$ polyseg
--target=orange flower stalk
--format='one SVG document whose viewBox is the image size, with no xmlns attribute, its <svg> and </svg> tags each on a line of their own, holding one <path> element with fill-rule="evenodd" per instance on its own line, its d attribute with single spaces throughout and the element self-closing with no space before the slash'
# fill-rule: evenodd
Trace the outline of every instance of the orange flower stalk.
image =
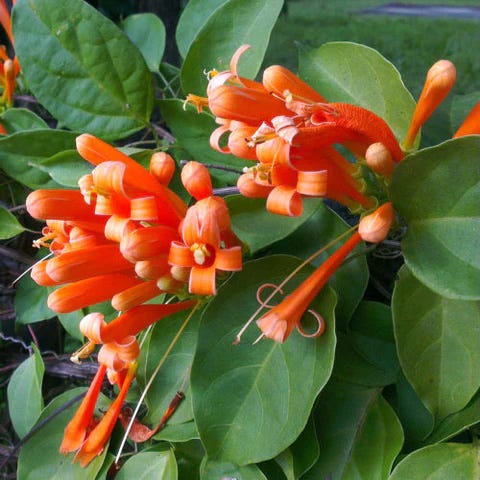
<svg viewBox="0 0 480 480">
<path fill-rule="evenodd" d="M 394 212 L 391 204 L 387 203 L 378 208 L 374 213 L 363 218 L 359 225 L 359 230 L 352 235 L 346 242 L 315 270 L 313 274 L 309 277 L 280 303 L 273 308 L 256 322 L 264 337 L 270 338 L 278 342 L 283 343 L 291 333 L 294 328 L 299 328 L 301 319 L 310 304 L 350 252 L 363 240 L 375 242 L 382 241 L 387 235 L 394 218 Z M 316 334 L 320 335 L 323 331 L 323 325 L 318 315 L 319 327 Z"/>
<path fill-rule="evenodd" d="M 428 71 L 425 83 L 412 118 L 411 123 L 403 144 L 404 150 L 410 150 L 421 127 L 428 119 L 446 97 L 455 83 L 456 77 L 456 70 L 454 64 L 447 60 L 439 60 Z"/>
</svg>

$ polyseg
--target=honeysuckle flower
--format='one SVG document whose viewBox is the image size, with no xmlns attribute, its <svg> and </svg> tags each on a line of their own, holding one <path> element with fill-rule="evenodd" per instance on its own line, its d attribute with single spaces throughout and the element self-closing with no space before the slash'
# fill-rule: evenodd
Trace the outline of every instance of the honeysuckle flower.
<svg viewBox="0 0 480 480">
<path fill-rule="evenodd" d="M 290 294 L 278 304 L 272 308 L 256 322 L 264 337 L 270 338 L 278 342 L 283 343 L 295 328 L 300 326 L 301 318 L 307 310 L 310 304 L 350 252 L 363 240 L 377 242 L 383 240 L 386 236 L 394 218 L 394 212 L 391 204 L 387 203 L 378 208 L 374 213 L 363 218 L 359 225 L 359 229 L 339 248 L 324 262 L 299 286 Z M 314 314 L 319 322 L 319 327 L 313 336 L 322 334 L 324 329 L 323 321 L 319 315 Z"/>
<path fill-rule="evenodd" d="M 216 294 L 216 286 L 215 282 L 217 270 L 228 271 L 236 271 L 241 270 L 242 262 L 242 256 L 241 247 L 235 246 L 228 248 L 222 248 L 223 239 L 227 233 L 227 241 L 231 239 L 229 228 L 230 220 L 228 216 L 228 211 L 224 205 L 223 199 L 216 197 L 208 197 L 199 201 L 188 210 L 182 225 L 182 238 L 183 242 L 173 241 L 170 248 L 169 257 L 169 263 L 173 266 L 190 268 L 188 289 L 190 293 L 204 295 Z"/>
<path fill-rule="evenodd" d="M 412 147 L 419 130 L 449 93 L 455 82 L 456 78 L 456 70 L 454 64 L 447 60 L 439 60 L 431 67 L 427 73 L 426 80 L 412 118 L 411 123 L 403 144 L 403 149 L 408 150 Z"/>
</svg>

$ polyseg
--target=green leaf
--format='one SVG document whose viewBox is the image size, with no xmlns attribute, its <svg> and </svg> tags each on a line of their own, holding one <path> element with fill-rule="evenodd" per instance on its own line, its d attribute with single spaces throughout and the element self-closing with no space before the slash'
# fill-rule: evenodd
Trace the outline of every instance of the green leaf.
<svg viewBox="0 0 480 480">
<path fill-rule="evenodd" d="M 212 116 L 206 113 L 199 114 L 191 107 L 184 110 L 183 101 L 170 99 L 160 101 L 159 104 L 162 117 L 168 124 L 180 147 L 184 150 L 183 157 L 176 156 L 180 159 L 193 160 L 210 165 L 218 165 L 223 168 L 228 167 L 237 170 L 237 173 L 216 169 L 209 169 L 215 186 L 220 186 L 236 184 L 237 178 L 241 174 L 242 168 L 248 164 L 248 162 L 237 158 L 232 155 L 223 154 L 212 149 L 209 143 L 209 138 L 214 129 L 217 127 Z"/>
<path fill-rule="evenodd" d="M 248 249 L 248 253 L 252 255 L 272 244 L 287 237 L 309 219 L 315 211 L 321 208 L 321 201 L 317 199 L 315 200 L 306 200 L 304 203 L 304 213 L 298 217 L 290 217 L 272 214 L 266 210 L 264 199 L 247 198 L 240 195 L 233 195 L 226 198 L 232 222 L 232 227 L 235 233 Z M 296 249 L 291 249 L 287 253 L 291 253 L 297 255 Z M 281 247 L 273 251 L 276 252 L 282 252 Z"/>
<path fill-rule="evenodd" d="M 42 129 L 14 133 L 15 134 L 0 139 L 0 167 L 11 177 L 33 189 L 46 188 L 59 188 L 59 186 L 43 168 L 42 162 L 62 151 L 74 149 L 76 133 L 58 130 Z"/>
<path fill-rule="evenodd" d="M 228 462 L 223 462 L 206 459 L 206 461 L 202 462 L 200 472 L 201 476 L 201 480 L 219 479 L 254 480 L 267 480 L 267 478 L 256 465 L 239 466 Z"/>
<path fill-rule="evenodd" d="M 190 0 L 183 10 L 177 25 L 175 37 L 176 37 L 177 46 L 182 57 L 185 57 L 191 44 L 192 44 L 196 37 L 208 20 L 218 8 L 225 4 L 229 0 Z"/>
<path fill-rule="evenodd" d="M 46 108 L 64 125 L 73 130 L 87 131 L 95 135 L 112 139 L 127 136 L 148 124 L 153 106 L 153 82 L 149 71 L 140 52 L 120 29 L 95 9 L 82 0 L 65 0 L 59 3 L 55 0 L 19 0 L 15 7 L 12 21 L 15 40 L 15 49 L 29 88 L 42 105 Z"/>
<path fill-rule="evenodd" d="M 195 350 L 199 320 L 199 315 L 195 315 L 191 320 L 168 356 L 150 388 L 146 397 L 146 402 L 149 411 L 147 421 L 155 424 L 159 422 L 168 406 L 182 386 L 191 366 Z M 151 333 L 145 358 L 146 366 L 144 382 L 148 382 L 157 366 L 189 312 L 178 313 L 162 320 L 155 325 Z M 183 423 L 193 419 L 190 390 L 187 383 L 184 393 L 186 398 L 182 401 L 168 423 L 170 425 Z"/>
<path fill-rule="evenodd" d="M 194 415 L 202 442 L 210 459 L 245 465 L 268 459 L 278 454 L 294 441 L 305 427 L 315 398 L 330 376 L 333 363 L 335 340 L 334 315 L 335 295 L 328 287 L 323 290 L 310 307 L 320 312 L 326 321 L 326 332 L 318 339 L 306 338 L 294 331 L 283 344 L 266 339 L 255 345 L 251 344 L 260 334 L 254 323 L 244 334 L 240 345 L 231 344 L 250 314 L 257 310 L 256 291 L 264 283 L 279 283 L 299 264 L 299 260 L 292 257 L 277 255 L 246 263 L 242 272 L 236 274 L 220 289 L 218 294 L 209 304 L 203 314 L 191 376 Z M 306 273 L 296 276 L 293 283 L 297 284 L 305 277 Z M 286 294 L 295 286 L 287 285 Z"/>
<path fill-rule="evenodd" d="M 78 188 L 78 180 L 84 175 L 92 173 L 93 166 L 81 157 L 76 150 L 65 150 L 41 162 L 42 169 L 48 173 L 55 182 L 65 187 L 71 187 Z"/>
<path fill-rule="evenodd" d="M 355 312 L 349 325 L 353 348 L 368 362 L 391 375 L 395 379 L 399 370 L 399 366 L 395 343 L 392 320 L 392 315 L 390 307 L 384 304 L 368 301 L 363 301 L 359 306 Z"/>
<path fill-rule="evenodd" d="M 3 207 L 0 207 L 0 239 L 8 239 L 14 237 L 19 234 L 26 230 L 25 228 L 19 223 L 17 219 L 10 211 Z"/>
<path fill-rule="evenodd" d="M 480 96 L 480 91 L 474 91 L 464 95 L 455 95 L 452 100 L 450 116 L 453 133 L 457 130 L 463 122 L 470 111 L 475 105 L 477 103 Z"/>
<path fill-rule="evenodd" d="M 402 249 L 407 264 L 414 275 L 422 282 L 439 294 L 447 297 L 468 300 L 480 299 L 480 250 L 477 245 L 480 234 L 480 163 L 477 158 L 480 147 L 480 136 L 471 136 L 448 141 L 435 147 L 425 149 L 409 156 L 396 168 L 391 184 L 392 200 L 396 209 L 405 219 L 408 225 L 408 232 L 402 242 Z"/>
<path fill-rule="evenodd" d="M 343 102 L 358 105 L 375 113 L 386 121 L 399 141 L 403 140 L 407 132 L 415 106 L 415 102 L 403 83 L 399 73 L 393 65 L 376 51 L 366 46 L 348 42 L 332 42 L 315 49 L 300 48 L 299 71 L 302 78 L 331 102 Z"/>
<path fill-rule="evenodd" d="M 385 365 L 374 361 L 358 352 L 355 346 L 356 339 L 350 334 L 349 335 L 339 332 L 334 366 L 333 377 L 342 381 L 369 387 L 382 387 L 394 383 L 396 378 L 396 370 L 391 370 Z"/>
<path fill-rule="evenodd" d="M 76 311 L 64 314 L 57 314 L 58 319 L 68 334 L 82 342 L 84 341 L 84 337 L 79 328 L 79 324 L 85 315 L 82 309 Z"/>
<path fill-rule="evenodd" d="M 305 429 L 290 447 L 279 454 L 275 459 L 282 469 L 288 480 L 294 480 L 299 478 L 312 467 L 319 457 L 320 451 L 314 422 L 312 417 L 310 417 Z"/>
<path fill-rule="evenodd" d="M 315 202 L 318 206 L 314 213 L 294 232 L 283 240 L 273 245 L 269 250 L 273 253 L 285 253 L 294 255 L 304 259 L 308 258 L 322 247 L 345 232 L 349 227 L 340 217 L 323 203 Z M 363 295 L 368 283 L 369 274 L 365 255 L 361 255 L 356 258 L 341 265 L 328 282 L 335 290 L 338 296 L 338 300 L 335 312 L 337 328 L 345 330 L 352 315 Z M 310 263 L 318 266 L 339 247 L 337 243 Z M 245 230 L 248 226 L 249 212 L 245 212 Z M 273 221 L 268 217 L 276 217 L 265 212 L 265 222 Z M 361 252 L 365 248 L 363 245 L 354 250 L 354 254 Z M 274 236 L 277 231 L 269 229 L 267 233 Z M 263 227 L 257 229 L 265 235 Z"/>
<path fill-rule="evenodd" d="M 360 479 L 365 480 L 382 480 L 387 478 L 394 460 L 401 449 L 403 438 L 401 426 L 392 409 L 380 394 L 380 389 L 372 389 L 341 382 L 330 382 L 321 394 L 315 410 L 315 416 L 320 445 L 320 456 L 318 461 L 302 479 L 309 480 L 329 478 L 340 480 Z"/>
<path fill-rule="evenodd" d="M 466 407 L 460 411 L 447 417 L 437 426 L 429 437 L 424 442 L 428 444 L 433 443 L 438 443 L 446 440 L 458 434 L 467 428 L 480 422 L 480 390 L 472 399 Z"/>
<path fill-rule="evenodd" d="M 425 405 L 434 416 L 438 420 L 465 407 L 480 386 L 480 379 L 478 373 L 480 369 L 480 306 L 480 302 L 454 300 L 440 296 L 418 281 L 404 266 L 400 271 L 399 279 L 396 283 L 392 302 L 394 327 L 398 353 L 403 372 Z"/>
<path fill-rule="evenodd" d="M 46 479 L 53 480 L 94 480 L 104 461 L 107 450 L 106 447 L 102 454 L 94 459 L 87 467 L 83 468 L 78 463 L 72 464 L 73 454 L 67 456 L 60 454 L 58 450 L 62 440 L 65 427 L 73 416 L 78 406 L 79 400 L 65 409 L 58 412 L 66 403 L 86 390 L 82 388 L 77 388 L 66 392 L 55 398 L 42 412 L 39 421 L 42 421 L 54 413 L 59 413 L 49 420 L 36 435 L 32 436 L 23 446 L 19 454 L 17 476 L 18 480 L 42 480 Z M 109 405 L 105 396 L 101 395 L 98 407 L 105 411 Z"/>
<path fill-rule="evenodd" d="M 396 467 L 389 479 L 390 480 L 423 480 L 427 478 L 430 480 L 445 480 L 449 479 L 462 480 L 472 480 L 480 477 L 480 464 L 478 463 L 479 447 L 474 445 L 467 444 L 445 443 L 426 447 L 412 453 L 403 459 Z"/>
<path fill-rule="evenodd" d="M 176 480 L 178 472 L 175 456 L 172 450 L 156 452 L 151 451 L 145 452 L 140 452 L 134 455 L 126 461 L 116 476 L 116 480 L 130 480 L 134 478 L 137 480 L 149 480 L 154 478 L 156 480 Z"/>
<path fill-rule="evenodd" d="M 44 120 L 28 109 L 22 108 L 11 108 L 0 114 L 0 121 L 8 134 L 11 134 L 20 131 L 39 129 L 46 129 L 49 127 Z"/>
<path fill-rule="evenodd" d="M 255 77 L 262 63 L 272 29 L 282 8 L 283 0 L 229 0 L 213 12 L 196 36 L 190 46 L 181 70 L 181 76 L 182 88 L 185 94 L 192 93 L 204 96 L 207 84 L 207 79 L 204 72 L 214 69 L 221 71 L 228 70 L 231 57 L 241 44 L 249 44 L 252 48 L 242 56 L 240 64 L 240 71 L 242 75 L 251 78 Z"/>
<path fill-rule="evenodd" d="M 166 33 L 164 25 L 160 18 L 156 15 L 151 13 L 141 13 L 128 16 L 122 23 L 123 30 L 134 44 L 135 44 L 142 54 L 149 69 L 153 72 L 158 72 L 165 48 L 165 39 Z"/>
<path fill-rule="evenodd" d="M 405 436 L 405 449 L 409 451 L 421 445 L 424 439 L 432 432 L 434 425 L 434 419 L 432 415 L 422 402 L 413 388 L 405 377 L 402 371 L 400 371 L 395 385 L 395 389 L 389 399 L 391 404 L 395 410 L 397 415 L 400 420 Z"/>
<path fill-rule="evenodd" d="M 194 421 L 189 421 L 181 424 L 168 423 L 165 427 L 160 430 L 160 432 L 153 437 L 156 440 L 164 440 L 169 442 L 173 442 L 177 443 L 182 442 L 186 442 L 193 439 L 198 439 L 199 435 Z"/>
<path fill-rule="evenodd" d="M 33 345 L 33 354 L 19 365 L 12 375 L 9 382 L 7 391 L 9 415 L 16 433 L 19 438 L 23 438 L 31 429 L 40 415 L 43 408 L 42 387 L 42 383 L 44 371 L 44 364 L 40 353 L 37 348 Z"/>
<path fill-rule="evenodd" d="M 56 314 L 47 307 L 47 300 L 49 292 L 46 287 L 38 285 L 31 279 L 30 275 L 27 274 L 20 280 L 14 301 L 16 316 L 16 321 L 21 324 L 27 324 L 34 323 L 54 317 Z"/>
</svg>

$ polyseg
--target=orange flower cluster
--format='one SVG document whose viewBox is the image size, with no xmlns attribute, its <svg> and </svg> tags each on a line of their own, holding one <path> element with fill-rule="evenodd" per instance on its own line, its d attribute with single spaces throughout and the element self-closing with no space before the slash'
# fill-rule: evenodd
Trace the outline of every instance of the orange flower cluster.
<svg viewBox="0 0 480 480">
<path fill-rule="evenodd" d="M 249 197 L 267 197 L 267 210 L 273 213 L 296 216 L 302 214 L 302 196 L 328 197 L 354 209 L 370 210 L 377 203 L 369 194 L 360 165 L 351 163 L 334 148 L 334 144 L 341 144 L 359 158 L 364 158 L 368 147 L 373 144 L 381 145 L 389 154 L 391 162 L 399 162 L 404 156 L 394 135 L 388 126 L 380 117 L 361 107 L 342 103 L 331 103 L 286 68 L 275 65 L 265 69 L 261 83 L 240 77 L 237 72 L 237 63 L 240 56 L 249 46 L 241 46 L 233 56 L 229 71 L 211 73 L 206 98 L 189 95 L 186 101 L 197 106 L 198 111 L 207 105 L 220 125 L 212 134 L 209 142 L 214 149 L 256 162 L 255 166 L 247 170 L 239 179 L 237 185 L 242 195 Z M 224 135 L 228 135 L 226 147 L 220 144 Z"/>
<path fill-rule="evenodd" d="M 6 47 L 2 45 L 0 48 L 0 85 L 4 88 L 0 100 L 0 104 L 10 108 L 13 104 L 13 95 L 15 87 L 16 78 L 20 71 L 20 66 L 16 54 L 12 60 L 8 55 Z M 14 42 L 11 24 L 11 17 L 5 0 L 0 0 L 0 23 L 4 29 L 13 48 Z M 13 0 L 13 4 L 17 3 Z"/>
<path fill-rule="evenodd" d="M 108 324 L 100 313 L 89 314 L 80 322 L 80 331 L 90 340 L 73 358 L 77 360 L 92 352 L 96 344 L 102 344 L 99 354 L 100 369 L 77 413 L 66 429 L 61 451 L 65 453 L 78 450 L 75 459 L 85 465 L 100 453 L 112 430 L 135 372 L 135 361 L 139 352 L 135 336 L 142 330 L 164 317 L 193 307 L 197 302 L 195 298 L 168 304 L 144 304 L 161 294 L 184 296 L 190 294 L 211 295 L 216 293 L 216 272 L 241 270 L 242 263 L 241 249 L 231 229 L 228 210 L 223 199 L 214 196 L 207 168 L 196 162 L 187 163 L 181 175 L 186 189 L 198 201 L 189 208 L 168 186 L 175 169 L 175 161 L 166 153 L 157 153 L 152 156 L 149 171 L 118 150 L 91 135 L 77 137 L 77 149 L 81 156 L 97 167 L 79 180 L 80 190 L 37 190 L 27 197 L 27 209 L 33 217 L 48 221 L 42 236 L 35 245 L 49 247 L 54 257 L 36 264 L 30 275 L 39 285 L 59 287 L 48 296 L 48 306 L 57 313 L 67 313 L 108 300 L 121 314 Z M 105 374 L 120 387 L 120 394 L 97 426 L 91 430 L 94 407 Z"/>
</svg>

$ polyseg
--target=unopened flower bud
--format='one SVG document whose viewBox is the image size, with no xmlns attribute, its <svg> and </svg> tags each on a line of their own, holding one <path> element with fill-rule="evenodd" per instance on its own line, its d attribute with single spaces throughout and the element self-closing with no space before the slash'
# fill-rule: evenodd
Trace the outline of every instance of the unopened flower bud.
<svg viewBox="0 0 480 480">
<path fill-rule="evenodd" d="M 367 164 L 369 168 L 378 174 L 383 176 L 390 177 L 393 172 L 394 168 L 394 162 L 391 153 L 382 143 L 378 142 L 370 145 L 367 150 L 365 154 L 365 159 Z"/>
<path fill-rule="evenodd" d="M 173 158 L 168 154 L 164 152 L 157 152 L 152 155 L 150 162 L 149 170 L 151 174 L 155 176 L 159 182 L 164 185 L 168 185 L 175 171 L 176 164 Z"/>
<path fill-rule="evenodd" d="M 373 213 L 362 218 L 359 224 L 358 232 L 363 240 L 372 243 L 378 243 L 384 240 L 387 236 L 394 219 L 395 213 L 392 204 L 388 202 L 376 209 Z"/>
<path fill-rule="evenodd" d="M 213 189 L 210 175 L 205 165 L 195 161 L 189 161 L 183 168 L 181 174 L 181 180 L 187 192 L 197 200 L 213 195 Z"/>
</svg>

